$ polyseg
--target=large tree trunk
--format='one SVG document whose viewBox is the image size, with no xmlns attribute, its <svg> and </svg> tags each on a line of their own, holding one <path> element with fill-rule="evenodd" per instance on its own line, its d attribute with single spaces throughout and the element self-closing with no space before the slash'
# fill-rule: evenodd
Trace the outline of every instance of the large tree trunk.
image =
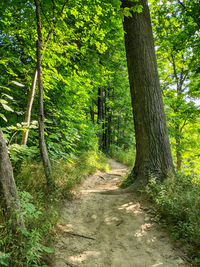
<svg viewBox="0 0 200 267">
<path fill-rule="evenodd" d="M 38 1 L 39 0 L 35 0 L 36 11 L 37 27 L 38 38 L 37 45 L 37 60 L 38 80 L 38 87 L 39 91 L 38 102 L 38 113 L 39 133 L 39 142 L 41 155 L 43 162 L 44 169 L 47 183 L 48 187 L 49 186 L 53 184 L 51 173 L 51 166 L 45 141 L 44 134 L 44 115 L 43 94 L 43 89 L 42 68 L 42 54 L 41 56 L 42 44 L 43 40 L 42 39 L 42 34 L 41 30 L 42 28 L 41 26 L 40 9 Z"/>
<path fill-rule="evenodd" d="M 123 23 L 125 34 L 125 43 L 127 59 L 128 70 L 132 101 L 134 120 L 136 144 L 136 158 L 134 168 L 132 172 L 135 178 L 143 179 L 147 180 L 151 177 L 155 177 L 159 179 L 164 179 L 168 174 L 174 170 L 171 153 L 167 129 L 161 92 L 158 75 L 156 59 L 155 55 L 153 37 L 149 9 L 146 0 L 141 0 L 136 4 L 141 4 L 143 7 L 143 13 L 133 13 L 133 17 L 125 17 Z M 131 7 L 135 5 L 132 1 L 122 0 L 122 8 Z"/>
<path fill-rule="evenodd" d="M 12 227 L 13 231 L 16 232 L 19 230 L 24 229 L 25 227 L 22 214 L 20 214 L 20 203 L 17 194 L 17 190 L 15 182 L 13 175 L 13 172 L 6 145 L 1 128 L 0 129 L 0 193 L 1 199 L 3 202 L 7 219 L 11 219 Z"/>
</svg>

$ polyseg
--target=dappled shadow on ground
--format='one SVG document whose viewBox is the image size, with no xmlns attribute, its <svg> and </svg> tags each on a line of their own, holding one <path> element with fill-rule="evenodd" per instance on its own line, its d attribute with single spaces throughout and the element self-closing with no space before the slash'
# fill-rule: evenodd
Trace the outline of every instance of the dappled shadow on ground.
<svg viewBox="0 0 200 267">
<path fill-rule="evenodd" d="M 77 194 L 77 198 L 71 202 L 66 202 L 61 212 L 63 222 L 56 225 L 56 230 L 57 236 L 55 244 L 55 259 L 52 266 L 56 267 L 69 266 L 76 267 L 80 266 L 87 267 L 125 267 L 166 266 L 164 267 L 188 266 L 177 253 L 171 244 L 169 239 L 166 235 L 155 222 L 154 216 L 149 208 L 143 203 L 141 195 L 135 194 L 104 195 L 97 193 L 108 190 L 116 190 L 118 184 L 127 170 L 120 164 L 113 162 L 114 169 L 108 173 L 97 172 L 94 176 L 89 177 L 83 184 Z"/>
</svg>

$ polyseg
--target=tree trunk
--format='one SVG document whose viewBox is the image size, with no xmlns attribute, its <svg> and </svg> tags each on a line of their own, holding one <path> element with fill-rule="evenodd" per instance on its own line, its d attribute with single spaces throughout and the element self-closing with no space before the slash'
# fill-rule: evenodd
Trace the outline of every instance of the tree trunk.
<svg viewBox="0 0 200 267">
<path fill-rule="evenodd" d="M 45 141 L 44 134 L 44 115 L 43 94 L 43 89 L 42 68 L 42 64 L 41 66 L 42 60 L 42 54 L 41 56 L 42 44 L 43 41 L 42 38 L 41 26 L 40 9 L 38 1 L 39 0 L 35 0 L 36 11 L 37 27 L 38 40 L 37 43 L 37 60 L 38 80 L 38 87 L 39 91 L 38 102 L 38 113 L 39 133 L 39 142 L 41 155 L 43 162 L 44 169 L 47 183 L 48 187 L 49 186 L 53 184 L 51 173 L 51 166 Z"/>
<path fill-rule="evenodd" d="M 174 170 L 171 153 L 162 98 L 158 75 L 154 46 L 152 30 L 148 5 L 146 0 L 141 0 L 137 3 L 133 3 L 132 1 L 122 0 L 122 8 L 131 7 L 137 4 L 141 4 L 143 7 L 143 13 L 133 13 L 133 17 L 125 17 L 123 23 L 125 34 L 125 43 L 128 69 L 134 120 L 136 144 L 136 158 L 134 167 L 132 173 L 134 177 L 146 181 L 151 177 L 154 177 L 161 180 Z"/>
<path fill-rule="evenodd" d="M 29 96 L 27 107 L 25 118 L 25 123 L 27 123 L 27 127 L 29 127 L 30 126 L 31 114 L 32 107 L 34 99 L 36 87 L 36 85 L 38 73 L 37 69 L 35 69 L 32 81 L 31 90 Z M 22 145 L 26 145 L 27 143 L 29 131 L 27 128 L 23 133 L 22 137 L 22 141 L 21 143 Z"/>
<path fill-rule="evenodd" d="M 103 109 L 102 107 L 103 115 L 103 123 L 102 127 L 103 135 L 102 139 L 104 140 L 102 140 L 103 146 L 103 150 L 105 150 L 107 146 L 107 107 L 106 100 L 107 96 L 106 92 L 106 88 L 104 89 L 103 104 Z"/>
<path fill-rule="evenodd" d="M 176 133 L 175 133 L 176 149 L 176 170 L 179 171 L 181 170 L 182 162 L 181 144 L 181 134 L 180 125 L 178 121 L 177 124 L 175 127 Z M 177 113 L 179 112 L 177 111 L 176 111 Z"/>
<path fill-rule="evenodd" d="M 29 96 L 26 113 L 25 117 L 25 121 L 23 122 L 27 123 L 27 126 L 30 126 L 31 114 L 32 107 L 35 94 L 36 88 L 36 84 L 38 73 L 37 68 L 36 66 L 34 73 L 32 81 L 31 90 Z M 41 57 L 41 61 L 47 48 L 48 43 L 53 33 L 53 27 L 49 32 L 47 36 L 46 43 L 45 41 L 45 45 L 43 48 L 43 53 Z M 24 145 L 28 144 L 27 143 L 28 138 L 29 130 L 26 130 L 23 132 L 21 144 Z M 69 0 L 66 0 L 63 5 L 61 11 L 59 15 L 61 16 L 68 1 Z M 57 23 L 57 22 L 58 21 L 54 22 L 54 29 Z"/>
<path fill-rule="evenodd" d="M 102 136 L 102 127 L 103 111 L 103 93 L 102 88 L 99 87 L 98 90 L 98 115 L 97 122 L 99 126 L 99 134 L 98 138 L 99 142 L 99 150 L 102 150 L 103 148 L 103 146 L 102 141 L 103 143 Z"/>
<path fill-rule="evenodd" d="M 90 107 L 90 114 L 92 123 L 95 125 L 95 121 L 94 117 L 95 113 L 94 112 L 94 107 L 92 102 L 92 105 Z"/>
<path fill-rule="evenodd" d="M 13 174 L 13 172 L 6 145 L 1 128 L 0 129 L 0 192 L 1 200 L 3 200 L 3 203 L 5 208 L 7 219 L 11 219 L 13 233 L 14 231 L 15 233 L 19 230 L 24 229 L 25 227 L 22 214 L 20 214 L 20 202 L 17 195 L 17 190 Z M 17 209 L 17 214 L 16 212 Z"/>
<path fill-rule="evenodd" d="M 175 138 L 176 142 L 176 164 L 177 162 L 176 167 L 177 171 L 180 171 L 182 166 L 182 157 L 180 149 L 180 138 L 177 137 Z"/>
</svg>

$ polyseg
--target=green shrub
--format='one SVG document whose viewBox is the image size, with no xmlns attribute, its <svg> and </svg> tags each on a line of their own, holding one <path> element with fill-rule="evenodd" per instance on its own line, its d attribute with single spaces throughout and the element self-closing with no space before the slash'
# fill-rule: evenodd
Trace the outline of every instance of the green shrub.
<svg viewBox="0 0 200 267">
<path fill-rule="evenodd" d="M 199 229 L 200 221 L 200 178 L 196 176 L 186 175 L 182 173 L 178 173 L 174 178 L 168 179 L 161 184 L 152 179 L 146 189 L 148 195 L 156 204 L 160 213 L 161 217 L 164 218 L 167 223 L 170 227 L 173 237 L 177 238 L 189 246 L 190 250 L 193 247 L 192 252 L 196 257 L 197 260 L 200 256 L 200 253 L 198 252 L 200 247 L 200 227 Z"/>
<path fill-rule="evenodd" d="M 0 244 L 2 253 L 0 253 L 0 262 L 1 266 L 13 266 L 17 267 L 26 266 L 26 267 L 33 266 L 41 266 L 41 258 L 44 253 L 48 252 L 49 253 L 54 251 L 52 249 L 42 244 L 44 242 L 43 238 L 46 226 L 44 222 L 42 223 L 45 209 L 42 210 L 42 206 L 40 203 L 40 207 L 36 207 L 37 203 L 34 199 L 29 193 L 24 191 L 25 192 L 19 192 L 20 201 L 21 205 L 21 211 L 17 210 L 15 211 L 17 215 L 22 214 L 25 222 L 26 228 L 16 234 L 12 233 L 10 220 L 7 224 L 1 225 L 1 240 Z M 55 221 L 53 221 L 51 213 L 51 220 L 52 226 Z"/>
<path fill-rule="evenodd" d="M 50 192 L 46 186 L 46 182 L 43 167 L 41 162 L 30 162 L 30 160 L 23 162 L 16 178 L 16 182 L 19 190 L 19 194 L 21 205 L 21 213 L 23 214 L 26 228 L 23 232 L 21 237 L 13 235 L 10 225 L 4 221 L 4 216 L 2 210 L 0 210 L 0 266 L 13 266 L 17 267 L 42 266 L 44 263 L 42 259 L 44 254 L 52 252 L 52 249 L 46 246 L 46 244 L 51 246 L 52 238 L 51 232 L 53 227 L 58 220 L 57 207 L 61 199 L 65 198 L 71 195 L 71 190 L 88 175 L 94 173 L 97 169 L 108 170 L 109 165 L 106 158 L 103 153 L 96 151 L 91 151 L 89 152 L 85 152 L 77 156 L 72 155 L 67 159 L 54 160 L 52 166 L 53 176 L 55 183 L 55 187 Z"/>
<path fill-rule="evenodd" d="M 12 165 L 15 171 L 19 171 L 20 168 L 22 163 L 25 161 L 28 161 L 33 159 L 39 156 L 39 149 L 36 147 L 35 146 L 29 147 L 25 145 L 13 144 L 14 145 L 10 145 L 9 148 L 10 160 L 11 158 Z"/>
<path fill-rule="evenodd" d="M 112 158 L 113 158 L 119 162 L 121 162 L 121 163 L 131 167 L 133 166 L 135 157 L 135 148 L 133 147 L 129 147 L 128 149 L 124 149 L 120 147 L 113 145 L 112 144 L 107 152 L 107 154 Z"/>
</svg>

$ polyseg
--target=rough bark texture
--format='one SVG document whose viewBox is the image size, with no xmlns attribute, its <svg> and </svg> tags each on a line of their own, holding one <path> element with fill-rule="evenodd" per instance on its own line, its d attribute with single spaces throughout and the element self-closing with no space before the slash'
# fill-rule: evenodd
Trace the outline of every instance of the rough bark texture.
<svg viewBox="0 0 200 267">
<path fill-rule="evenodd" d="M 143 13 L 134 13 L 132 17 L 125 17 L 123 23 L 125 34 L 125 43 L 127 59 L 128 70 L 132 101 L 134 120 L 136 144 L 136 158 L 133 173 L 134 177 L 139 179 L 148 178 L 152 176 L 161 179 L 165 178 L 174 169 L 173 165 L 167 129 L 161 92 L 158 75 L 156 59 L 155 55 L 153 37 L 150 16 L 147 1 L 141 0 L 136 4 L 141 4 L 143 7 Z M 122 8 L 131 7 L 135 5 L 132 1 L 122 0 Z"/>
<path fill-rule="evenodd" d="M 38 87 L 39 91 L 38 102 L 38 113 L 39 133 L 39 141 L 41 156 L 42 157 L 45 174 L 48 186 L 53 184 L 52 178 L 51 175 L 51 166 L 45 141 L 44 134 L 44 115 L 43 94 L 43 89 L 42 68 L 42 57 L 41 53 L 42 47 L 42 38 L 41 25 L 40 10 L 38 0 L 35 0 L 36 11 L 37 27 L 38 38 L 37 45 L 37 60 L 38 80 Z"/>
<path fill-rule="evenodd" d="M 20 213 L 19 215 L 20 209 L 20 204 L 19 200 L 17 196 L 17 190 L 15 182 L 13 175 L 13 172 L 6 145 L 5 140 L 4 140 L 2 131 L 0 128 L 0 191 L 1 201 L 3 201 L 4 206 L 6 215 L 8 219 L 11 219 L 14 232 L 17 232 L 19 228 L 20 229 L 25 228 L 24 224 L 23 217 Z M 18 210 L 17 216 L 16 214 L 16 210 Z"/>
</svg>

